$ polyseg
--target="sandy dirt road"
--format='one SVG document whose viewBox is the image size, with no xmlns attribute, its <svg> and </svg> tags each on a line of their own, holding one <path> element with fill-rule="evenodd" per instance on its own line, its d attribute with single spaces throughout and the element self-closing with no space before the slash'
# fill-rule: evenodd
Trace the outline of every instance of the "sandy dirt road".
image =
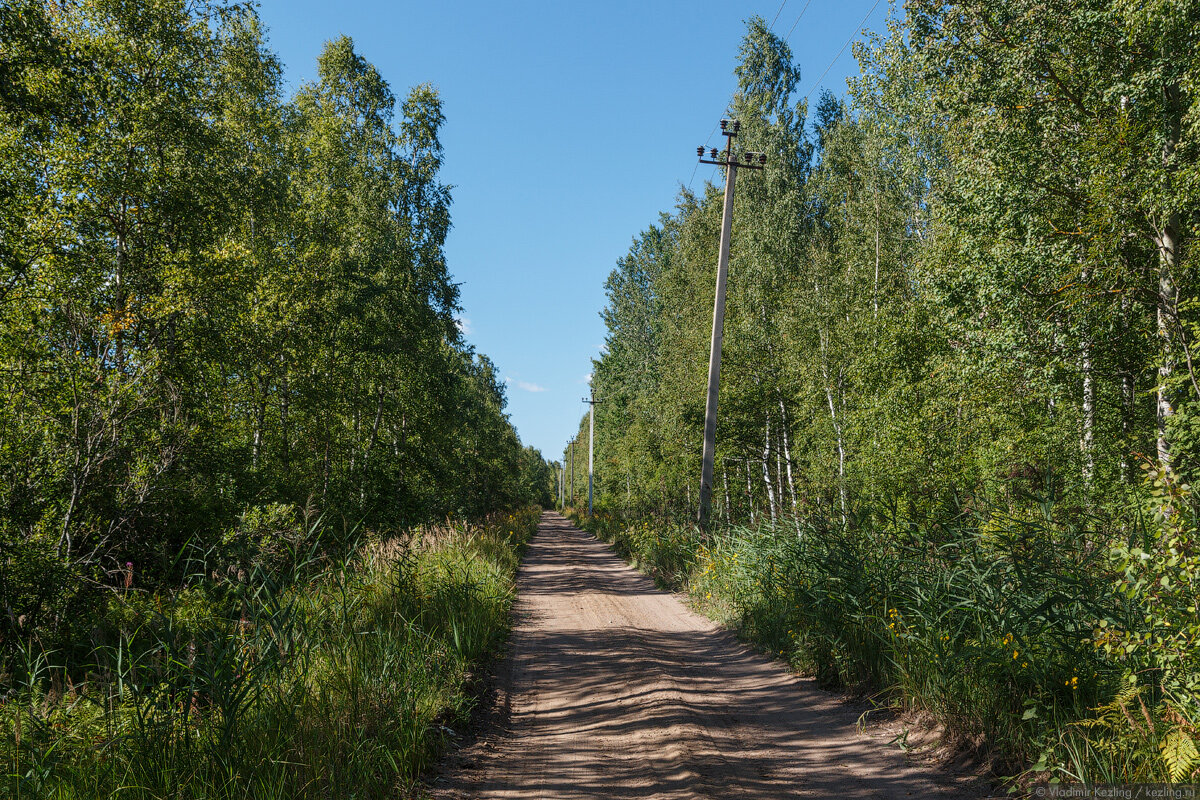
<svg viewBox="0 0 1200 800">
<path fill-rule="evenodd" d="M 983 796 L 982 787 L 965 779 L 959 780 L 888 745 L 885 734 L 862 734 L 855 724 L 862 711 L 758 654 L 626 565 L 612 550 L 556 513 L 546 512 L 519 575 L 518 615 L 507 658 L 499 666 L 500 709 L 489 733 L 451 759 L 446 775 L 435 784 L 434 797 L 569 800 L 588 798 L 735 798 L 971 798 Z"/>
</svg>

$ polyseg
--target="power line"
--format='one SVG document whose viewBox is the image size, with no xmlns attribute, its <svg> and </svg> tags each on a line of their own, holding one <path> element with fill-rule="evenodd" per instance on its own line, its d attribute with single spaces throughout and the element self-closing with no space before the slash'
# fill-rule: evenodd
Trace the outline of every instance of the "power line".
<svg viewBox="0 0 1200 800">
<path fill-rule="evenodd" d="M 715 132 L 719 123 L 715 123 L 713 127 L 710 131 L 704 142 L 704 146 L 707 147 L 712 136 Z M 688 190 L 690 190 L 693 181 L 700 162 L 698 161 L 694 167 L 687 186 Z M 729 102 L 725 105 L 728 109 Z M 729 101 L 732 102 L 732 94 Z M 716 168 L 713 171 L 715 175 Z"/>
<path fill-rule="evenodd" d="M 769 27 L 772 29 L 775 23 L 778 19 L 784 7 L 786 6 L 787 0 L 783 0 L 778 10 Z"/>
<path fill-rule="evenodd" d="M 879 5 L 880 0 L 875 0 L 873 5 L 852 32 L 841 48 L 806 94 L 804 99 L 807 102 L 849 45 L 857 36 L 867 21 Z M 807 0 L 783 40 L 786 43 L 796 28 L 813 0 Z M 772 29 L 788 0 L 783 0 L 771 25 Z M 687 187 L 690 191 L 698 167 L 698 162 L 688 180 Z M 715 124 L 705 140 L 706 147 L 717 128 Z M 732 102 L 733 96 L 732 94 L 729 101 Z"/>
<path fill-rule="evenodd" d="M 849 45 L 856 37 L 879 4 L 880 0 L 875 0 L 874 4 L 857 26 L 840 50 L 805 96 L 805 102 L 811 97 L 811 95 L 821 83 L 832 67 L 841 56 Z"/>
<path fill-rule="evenodd" d="M 807 0 L 800 13 L 785 37 L 784 38 L 785 43 L 788 40 L 811 3 L 811 0 Z"/>
<path fill-rule="evenodd" d="M 782 0 L 782 1 L 773 19 L 768 28 L 773 31 L 774 26 L 787 4 L 788 0 Z M 717 126 L 715 123 L 704 141 L 704 144 L 707 148 L 712 136 L 716 131 Z M 687 188 L 690 190 L 693 181 L 698 167 L 698 162 L 688 180 Z M 800 16 L 801 18 L 812 0 L 807 0 L 804 7 L 801 12 Z M 799 16 L 792 27 L 793 31 L 799 20 Z M 733 96 L 732 94 L 729 101 L 732 102 Z M 791 33 L 791 30 L 789 30 L 788 37 Z M 728 109 L 729 102 L 726 106 Z"/>
</svg>

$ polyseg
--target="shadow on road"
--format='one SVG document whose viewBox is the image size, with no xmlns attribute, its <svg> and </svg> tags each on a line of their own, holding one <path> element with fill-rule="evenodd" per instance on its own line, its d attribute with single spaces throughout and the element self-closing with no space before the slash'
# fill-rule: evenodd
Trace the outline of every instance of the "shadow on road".
<svg viewBox="0 0 1200 800">
<path fill-rule="evenodd" d="M 519 580 L 521 598 L 505 677 L 512 700 L 509 723 L 474 755 L 474 768 L 452 777 L 443 797 L 580 799 L 587 798 L 858 798 L 979 797 L 984 791 L 966 778 L 961 782 L 859 733 L 856 724 L 860 711 L 756 653 L 627 566 L 608 547 L 556 515 L 547 514 L 528 551 Z"/>
</svg>

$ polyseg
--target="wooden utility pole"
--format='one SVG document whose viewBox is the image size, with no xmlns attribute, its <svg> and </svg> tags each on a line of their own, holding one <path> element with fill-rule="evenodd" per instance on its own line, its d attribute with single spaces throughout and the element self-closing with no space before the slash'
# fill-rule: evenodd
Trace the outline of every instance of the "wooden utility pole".
<svg viewBox="0 0 1200 800">
<path fill-rule="evenodd" d="M 725 295 L 733 217 L 736 175 L 739 166 L 751 169 L 762 169 L 766 161 L 765 153 L 733 153 L 732 146 L 740 127 L 739 121 L 723 119 L 720 123 L 722 134 L 728 139 L 724 154 L 721 158 L 716 147 L 709 150 L 710 160 L 704 158 L 705 150 L 703 146 L 696 148 L 701 163 L 726 166 L 726 182 L 715 296 L 706 403 L 702 465 L 702 473 L 697 521 L 702 528 L 706 527 L 711 510 L 711 505 L 719 381 L 722 348 Z"/>
</svg>

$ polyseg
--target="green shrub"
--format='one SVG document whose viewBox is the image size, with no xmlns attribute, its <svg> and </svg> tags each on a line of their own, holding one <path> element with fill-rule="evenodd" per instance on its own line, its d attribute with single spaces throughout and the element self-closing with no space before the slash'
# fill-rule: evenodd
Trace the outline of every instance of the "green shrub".
<svg viewBox="0 0 1200 800">
<path fill-rule="evenodd" d="M 1086 718 L 1069 727 L 1047 751 L 1038 765 L 1041 770 L 1079 780 L 1107 780 L 1114 774 L 1127 781 L 1181 781 L 1200 777 L 1200 536 L 1190 490 L 1167 469 L 1147 464 L 1148 524 L 1137 528 L 1130 540 L 1117 540 L 1108 551 L 1117 575 L 1112 584 L 1115 605 L 1124 603 L 1132 612 L 1123 617 L 1103 613 L 1094 618 L 1094 644 L 1112 662 L 1125 670 L 1120 692 Z"/>
<path fill-rule="evenodd" d="M 236 575 L 239 571 L 244 574 L 254 570 L 261 570 L 274 575 L 294 568 L 312 534 L 319 530 L 319 526 L 308 526 L 294 505 L 285 503 L 272 503 L 249 507 L 241 516 L 237 525 L 225 533 L 221 542 L 221 566 Z"/>
<path fill-rule="evenodd" d="M 1024 780 L 1158 781 L 1183 779 L 1195 772 L 1199 665 L 1196 524 L 1184 487 L 1162 472 L 1150 471 L 1151 526 L 1133 526 L 1133 542 L 1051 502 L 1030 498 L 993 507 L 978 499 L 950 504 L 935 516 L 908 522 L 882 509 L 861 509 L 850 525 L 820 517 L 772 526 L 721 529 L 704 538 L 694 527 L 652 519 L 626 520 L 603 513 L 581 521 L 642 569 L 686 588 L 697 607 L 737 628 L 743 636 L 831 686 L 839 686 L 931 713 L 955 734 L 989 750 Z"/>
</svg>

